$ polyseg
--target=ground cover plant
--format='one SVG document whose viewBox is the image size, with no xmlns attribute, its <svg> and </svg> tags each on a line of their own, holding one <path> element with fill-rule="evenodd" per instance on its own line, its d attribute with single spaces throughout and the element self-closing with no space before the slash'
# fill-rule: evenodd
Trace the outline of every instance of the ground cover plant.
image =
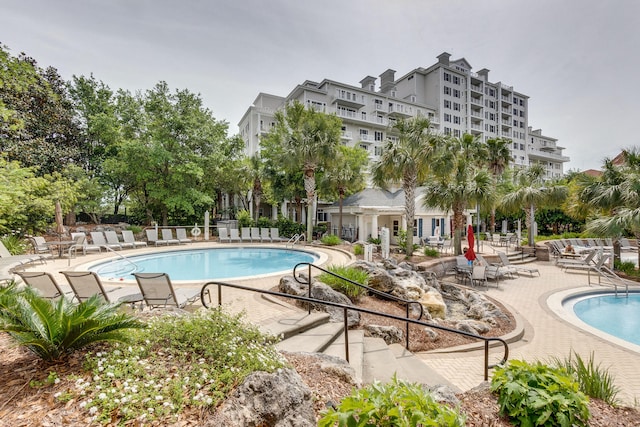
<svg viewBox="0 0 640 427">
<path fill-rule="evenodd" d="M 580 391 L 578 382 L 563 368 L 554 368 L 538 362 L 530 363 L 520 360 L 512 360 L 504 367 L 497 368 L 491 382 L 491 390 L 497 394 L 501 414 L 507 415 L 513 424 L 517 426 L 529 427 L 541 425 L 569 427 L 574 426 L 588 426 L 589 415 L 588 398 Z"/>
<path fill-rule="evenodd" d="M 335 235 L 325 235 L 320 239 L 322 244 L 326 245 L 331 246 L 339 245 L 342 241 L 339 236 Z"/>
<path fill-rule="evenodd" d="M 317 278 L 322 282 L 330 286 L 335 290 L 344 294 L 353 301 L 358 301 L 363 294 L 364 296 L 367 292 L 365 288 L 356 285 L 348 281 L 324 272 Z M 364 285 L 367 285 L 368 281 L 368 273 L 362 270 L 347 266 L 330 265 L 327 270 L 333 273 L 357 283 Z"/>
</svg>

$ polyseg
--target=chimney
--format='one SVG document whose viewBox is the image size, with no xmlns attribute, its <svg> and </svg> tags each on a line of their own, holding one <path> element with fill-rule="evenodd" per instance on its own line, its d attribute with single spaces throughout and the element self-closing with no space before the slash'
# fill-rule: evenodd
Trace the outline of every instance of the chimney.
<svg viewBox="0 0 640 427">
<path fill-rule="evenodd" d="M 395 84 L 395 70 L 388 69 L 380 75 L 381 82 L 380 85 L 380 91 L 386 94 L 394 88 Z"/>
<path fill-rule="evenodd" d="M 490 70 L 485 68 L 484 68 L 480 70 L 476 73 L 480 76 L 483 77 L 485 82 L 488 82 L 488 74 Z"/>
<path fill-rule="evenodd" d="M 363 89 L 375 92 L 375 84 L 376 78 L 371 76 L 367 76 L 360 81 L 360 82 Z"/>
<path fill-rule="evenodd" d="M 448 66 L 450 65 L 450 54 L 446 52 L 443 52 L 443 53 L 437 56 L 438 62 L 441 64 Z"/>
</svg>

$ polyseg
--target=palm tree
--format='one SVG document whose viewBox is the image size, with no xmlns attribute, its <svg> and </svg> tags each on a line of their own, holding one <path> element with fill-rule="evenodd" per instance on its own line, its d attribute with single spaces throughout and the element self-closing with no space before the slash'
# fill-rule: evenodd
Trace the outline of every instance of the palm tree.
<svg viewBox="0 0 640 427">
<path fill-rule="evenodd" d="M 401 182 L 405 198 L 405 216 L 407 224 L 407 235 L 405 252 L 409 257 L 413 251 L 413 225 L 415 213 L 415 191 L 418 185 L 426 179 L 436 139 L 430 130 L 431 123 L 426 117 L 419 116 L 408 120 L 399 120 L 392 126 L 391 131 L 398 133 L 398 139 L 389 139 L 379 160 L 372 166 L 372 179 L 374 184 L 381 188 L 387 188 L 388 184 Z"/>
<path fill-rule="evenodd" d="M 313 228 L 313 205 L 316 194 L 316 172 L 324 166 L 326 162 L 334 158 L 336 150 L 340 140 L 341 120 L 334 115 L 328 115 L 313 109 L 308 109 L 297 100 L 286 106 L 284 110 L 275 113 L 275 125 L 261 142 L 266 154 L 290 171 L 302 170 L 304 187 L 307 198 L 307 239 L 311 241 Z"/>
<path fill-rule="evenodd" d="M 591 207 L 598 209 L 600 213 L 600 217 L 588 222 L 587 230 L 603 236 L 615 236 L 614 249 L 616 259 L 620 260 L 620 253 L 619 238 L 630 232 L 637 238 L 640 238 L 640 151 L 635 148 L 622 150 L 622 164 L 617 165 L 610 159 L 605 159 L 602 175 L 599 180 L 586 186 L 580 195 L 581 201 Z M 640 251 L 638 255 L 640 263 Z"/>
<path fill-rule="evenodd" d="M 487 151 L 487 161 L 486 163 L 492 175 L 494 184 L 494 188 L 498 188 L 498 180 L 503 174 L 511 159 L 511 154 L 509 147 L 512 142 L 510 139 L 504 138 L 491 138 L 486 141 Z M 495 218 L 496 208 L 495 204 L 491 204 L 490 231 L 495 234 Z"/>
<path fill-rule="evenodd" d="M 259 153 L 255 153 L 254 155 L 248 158 L 248 171 L 250 175 L 251 182 L 252 188 L 252 200 L 255 206 L 255 216 L 254 220 L 257 222 L 259 218 L 259 211 L 261 203 L 263 192 L 262 181 L 261 179 L 263 171 L 261 158 Z"/>
<path fill-rule="evenodd" d="M 520 209 L 525 210 L 526 224 L 528 231 L 528 243 L 531 247 L 535 246 L 533 228 L 533 223 L 535 220 L 535 211 L 536 207 L 547 204 L 556 206 L 560 204 L 567 198 L 568 192 L 567 186 L 544 181 L 545 171 L 543 166 L 539 164 L 535 164 L 528 168 L 518 170 L 514 177 L 516 188 L 511 192 L 505 195 L 502 199 L 500 206 L 506 210 L 514 212 Z"/>
<path fill-rule="evenodd" d="M 453 212 L 454 232 L 454 250 L 456 255 L 462 254 L 461 239 L 466 223 L 464 211 L 471 203 L 479 204 L 490 200 L 492 195 L 492 179 L 482 162 L 486 157 L 486 146 L 479 141 L 477 137 L 470 134 L 465 134 L 459 138 L 447 138 L 439 150 L 432 167 L 432 177 L 424 188 L 424 204 L 428 207 L 436 207 Z"/>
<path fill-rule="evenodd" d="M 339 200 L 339 213 L 338 236 L 342 239 L 343 201 L 344 197 L 357 192 L 363 189 L 365 185 L 365 180 L 362 171 L 368 160 L 368 155 L 366 151 L 358 147 L 351 147 L 340 145 L 336 156 L 331 163 L 325 170 L 321 185 L 323 190 L 323 194 L 329 194 L 337 192 L 337 196 Z"/>
</svg>

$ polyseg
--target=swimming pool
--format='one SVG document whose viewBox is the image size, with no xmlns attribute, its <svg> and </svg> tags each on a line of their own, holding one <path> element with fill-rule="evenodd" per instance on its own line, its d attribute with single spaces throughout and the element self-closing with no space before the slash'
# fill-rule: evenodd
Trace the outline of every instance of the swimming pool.
<svg viewBox="0 0 640 427">
<path fill-rule="evenodd" d="M 230 247 L 228 248 L 213 248 L 180 250 L 148 253 L 143 255 L 128 256 L 124 258 L 119 257 L 90 266 L 89 270 L 94 271 L 102 278 L 106 280 L 133 280 L 133 272 L 163 272 L 168 274 L 173 281 L 198 281 L 220 279 L 236 279 L 254 276 L 290 272 L 296 264 L 303 262 L 314 263 L 319 257 L 315 254 L 307 251 L 277 248 L 255 247 Z"/>
<path fill-rule="evenodd" d="M 626 298 L 623 293 L 616 296 L 612 294 L 603 294 L 586 296 L 578 299 L 572 304 L 574 312 L 579 319 L 587 324 L 604 332 L 634 344 L 640 345 L 640 293 L 630 293 Z"/>
</svg>

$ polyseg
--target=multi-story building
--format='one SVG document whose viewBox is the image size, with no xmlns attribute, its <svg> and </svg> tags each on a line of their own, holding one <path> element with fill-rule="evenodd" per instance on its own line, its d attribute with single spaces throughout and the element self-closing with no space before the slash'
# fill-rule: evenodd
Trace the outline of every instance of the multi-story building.
<svg viewBox="0 0 640 427">
<path fill-rule="evenodd" d="M 444 52 L 437 57 L 438 61 L 428 68 L 417 68 L 396 79 L 394 70 L 388 69 L 377 78 L 368 76 L 360 81 L 360 87 L 325 79 L 320 82 L 307 81 L 297 86 L 285 97 L 260 93 L 239 123 L 240 133 L 245 142 L 246 153 L 250 155 L 258 151 L 260 137 L 274 124 L 274 113 L 288 102 L 296 100 L 312 108 L 328 113 L 334 113 L 343 120 L 342 139 L 344 144 L 357 145 L 367 150 L 373 161 L 381 154 L 386 139 L 395 137 L 388 129 L 394 120 L 421 115 L 429 117 L 435 129 L 447 135 L 460 136 L 465 133 L 471 133 L 483 139 L 502 137 L 512 140 L 511 150 L 514 166 L 525 167 L 534 163 L 543 163 L 547 169 L 549 179 L 563 176 L 563 164 L 569 161 L 568 157 L 562 155 L 562 149 L 554 138 L 543 136 L 539 130 L 533 131 L 528 122 L 528 96 L 501 82 L 489 82 L 489 69 L 483 68 L 476 73 L 471 71 L 472 67 L 466 59 L 450 60 L 450 54 Z"/>
</svg>

